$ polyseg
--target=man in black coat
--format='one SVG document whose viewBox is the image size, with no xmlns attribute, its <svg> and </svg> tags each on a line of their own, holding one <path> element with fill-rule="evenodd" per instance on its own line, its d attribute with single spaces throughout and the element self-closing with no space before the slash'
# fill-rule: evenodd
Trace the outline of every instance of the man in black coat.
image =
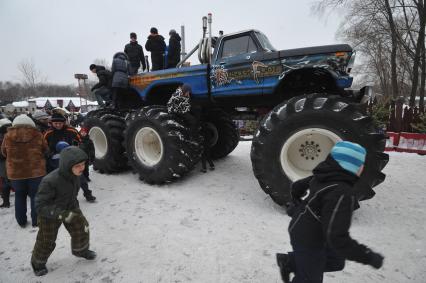
<svg viewBox="0 0 426 283">
<path fill-rule="evenodd" d="M 158 34 L 158 32 L 157 28 L 153 27 L 150 31 L 151 33 L 148 37 L 148 39 L 145 45 L 146 50 L 151 52 L 152 70 L 152 71 L 165 69 L 164 68 L 164 56 L 166 48 L 166 43 L 165 45 L 164 37 Z"/>
<path fill-rule="evenodd" d="M 136 33 L 132 32 L 131 34 L 130 32 L 130 43 L 126 44 L 124 50 L 124 54 L 125 52 L 128 57 L 129 63 L 130 63 L 129 74 L 133 75 L 138 73 L 138 70 L 142 62 L 142 70 L 145 71 L 146 69 L 146 65 L 144 53 L 142 46 L 138 44 L 137 40 L 137 36 Z"/>
<path fill-rule="evenodd" d="M 177 64 L 180 60 L 181 46 L 180 40 L 181 42 L 181 38 L 177 32 L 173 29 L 169 32 L 170 39 L 169 37 L 169 42 L 167 60 L 167 68 L 175 68 Z"/>
<path fill-rule="evenodd" d="M 103 107 L 105 103 L 110 104 L 111 102 L 111 93 L 112 75 L 110 71 L 105 69 L 105 68 L 106 67 L 98 65 L 92 64 L 89 67 L 91 72 L 97 75 L 99 80 L 99 82 L 92 87 L 90 91 L 94 92 L 99 106 Z"/>
<path fill-rule="evenodd" d="M 292 218 L 288 229 L 292 246 L 294 251 L 287 254 L 277 254 L 277 262 L 280 268 L 281 275 L 284 282 L 290 282 L 290 274 L 294 273 L 293 283 L 303 282 L 316 283 L 322 282 L 324 272 L 341 271 L 344 267 L 346 259 L 369 265 L 377 269 L 383 265 L 383 256 L 374 252 L 350 237 L 349 231 L 353 211 L 357 201 L 353 187 L 363 170 L 366 154 L 366 150 L 361 146 L 355 143 L 344 141 L 336 143 L 326 160 L 313 169 L 313 176 L 298 181 L 293 184 L 291 192 L 294 201 L 297 205 L 291 213 Z"/>
</svg>

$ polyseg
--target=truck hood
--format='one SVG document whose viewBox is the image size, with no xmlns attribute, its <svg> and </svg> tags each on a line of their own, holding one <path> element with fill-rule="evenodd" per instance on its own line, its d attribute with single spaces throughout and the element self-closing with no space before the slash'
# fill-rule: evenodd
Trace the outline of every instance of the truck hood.
<svg viewBox="0 0 426 283">
<path fill-rule="evenodd" d="M 280 58 L 289 57 L 302 56 L 307 55 L 322 54 L 340 52 L 352 52 L 353 50 L 351 46 L 347 44 L 339 44 L 337 45 L 329 45 L 310 47 L 301 48 L 284 50 L 276 51 L 280 54 L 279 55 Z"/>
</svg>

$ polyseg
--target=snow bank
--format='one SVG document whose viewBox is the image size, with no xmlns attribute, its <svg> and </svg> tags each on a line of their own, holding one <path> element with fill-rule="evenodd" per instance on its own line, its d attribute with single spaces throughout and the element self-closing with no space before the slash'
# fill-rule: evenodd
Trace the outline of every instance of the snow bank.
<svg viewBox="0 0 426 283">
<path fill-rule="evenodd" d="M 37 229 L 27 228 L 21 229 L 14 220 L 13 208 L 0 210 L 0 282 L 281 282 L 275 262 L 275 252 L 284 252 L 290 249 L 287 227 L 289 220 L 280 207 L 274 204 L 260 188 L 252 173 L 250 158 L 250 142 L 242 142 L 230 156 L 216 163 L 216 170 L 205 174 L 196 170 L 182 181 L 165 186 L 151 186 L 140 182 L 136 176 L 130 173 L 115 175 L 101 175 L 93 172 L 91 186 L 97 199 L 95 204 L 88 204 L 80 194 L 79 198 L 81 207 L 91 226 L 91 246 L 98 254 L 98 258 L 92 262 L 73 257 L 70 251 L 70 238 L 64 227 L 60 228 L 56 248 L 46 265 L 50 272 L 42 278 L 36 278 L 33 274 L 29 263 Z M 425 157 L 412 154 L 392 153 L 390 162 L 385 171 L 389 175 L 384 184 L 380 185 L 375 198 L 362 204 L 362 208 L 355 213 L 352 232 L 353 237 L 385 255 L 384 269 L 378 270 L 348 261 L 345 271 L 326 275 L 325 282 L 337 283 L 374 282 L 424 282 L 426 261 L 425 192 Z"/>
</svg>

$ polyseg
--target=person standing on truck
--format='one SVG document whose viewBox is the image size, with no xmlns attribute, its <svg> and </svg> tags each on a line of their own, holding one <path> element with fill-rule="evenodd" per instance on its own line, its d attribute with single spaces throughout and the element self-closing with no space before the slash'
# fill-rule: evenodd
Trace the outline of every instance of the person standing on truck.
<svg viewBox="0 0 426 283">
<path fill-rule="evenodd" d="M 153 27 L 152 27 L 150 31 L 151 34 L 148 37 L 148 39 L 145 45 L 146 50 L 151 52 L 152 70 L 152 71 L 165 69 L 164 68 L 164 59 L 166 48 L 166 46 L 165 41 L 163 36 L 158 34 L 158 32 L 157 28 Z"/>
<path fill-rule="evenodd" d="M 137 37 L 136 33 L 132 32 L 131 34 L 130 32 L 130 43 L 126 44 L 124 49 L 124 53 L 128 56 L 129 64 L 130 62 L 129 71 L 129 75 L 133 75 L 137 74 L 142 62 L 142 70 L 145 71 L 146 69 L 146 65 L 144 52 L 142 47 L 139 43 L 138 45 Z"/>
<path fill-rule="evenodd" d="M 89 67 L 90 71 L 98 76 L 99 82 L 92 87 L 90 91 L 94 92 L 96 98 L 99 106 L 103 107 L 106 103 L 107 107 L 111 102 L 111 96 L 112 96 L 111 92 L 112 76 L 111 72 L 104 67 L 99 65 L 91 64 Z"/>
<path fill-rule="evenodd" d="M 290 274 L 294 273 L 293 283 L 304 282 L 323 282 L 323 273 L 343 270 L 346 259 L 369 265 L 377 269 L 383 265 L 383 256 L 373 251 L 351 238 L 349 232 L 353 210 L 357 200 L 353 187 L 363 171 L 366 155 L 366 149 L 358 144 L 346 141 L 336 143 L 328 157 L 313 170 L 313 175 L 293 183 L 291 190 L 291 195 L 296 205 L 289 214 L 292 218 L 288 229 L 292 246 L 294 251 L 287 254 L 277 254 L 277 263 L 280 269 L 281 276 L 284 282 L 290 282 Z"/>
<path fill-rule="evenodd" d="M 128 62 L 128 57 L 124 52 L 119 52 L 114 55 L 111 71 L 113 76 L 112 81 L 112 108 L 120 109 L 121 100 L 119 96 L 120 90 L 127 89 L 129 85 L 128 80 L 131 67 L 132 68 Z"/>
<path fill-rule="evenodd" d="M 181 38 L 177 32 L 173 29 L 169 32 L 170 39 L 169 37 L 169 41 L 168 49 L 167 64 L 167 68 L 175 68 L 176 66 L 179 62 L 180 61 L 181 45 L 180 40 L 181 42 Z"/>
</svg>

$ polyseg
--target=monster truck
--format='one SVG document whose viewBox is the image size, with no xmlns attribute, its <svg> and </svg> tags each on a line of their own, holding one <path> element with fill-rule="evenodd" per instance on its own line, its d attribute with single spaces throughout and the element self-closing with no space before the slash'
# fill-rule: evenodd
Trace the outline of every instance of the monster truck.
<svg viewBox="0 0 426 283">
<path fill-rule="evenodd" d="M 202 120 L 206 121 L 215 137 L 212 147 L 212 154 L 215 159 L 227 156 L 238 144 L 239 134 L 232 120 L 256 119 L 264 115 L 252 141 L 251 156 L 253 171 L 262 189 L 278 204 L 285 205 L 290 199 L 289 188 L 293 182 L 311 174 L 313 168 L 326 157 L 333 145 L 339 140 L 350 140 L 362 145 L 368 150 L 365 169 L 356 188 L 359 200 L 369 199 L 374 196 L 373 187 L 383 182 L 385 175 L 381 172 L 388 161 L 388 155 L 384 153 L 385 135 L 376 132 L 370 117 L 365 114 L 363 104 L 371 98 L 371 90 L 368 86 L 358 90 L 350 90 L 352 79 L 349 74 L 353 65 L 355 53 L 349 45 L 332 45 L 286 50 L 276 50 L 263 33 L 256 30 L 248 30 L 212 38 L 209 17 L 209 29 L 207 37 L 205 23 L 203 39 L 175 68 L 138 74 L 129 78 L 130 87 L 119 94 L 119 109 L 101 109 L 89 113 L 86 123 L 90 128 L 89 134 L 96 148 L 95 169 L 106 173 L 118 172 L 130 166 L 142 179 L 151 184 L 160 184 L 178 179 L 190 171 L 199 160 L 203 149 L 199 137 L 191 131 L 185 120 L 167 112 L 166 103 L 176 88 L 185 83 L 192 87 L 192 103 L 202 109 Z M 185 66 L 184 62 L 197 51 L 200 65 Z"/>
</svg>

